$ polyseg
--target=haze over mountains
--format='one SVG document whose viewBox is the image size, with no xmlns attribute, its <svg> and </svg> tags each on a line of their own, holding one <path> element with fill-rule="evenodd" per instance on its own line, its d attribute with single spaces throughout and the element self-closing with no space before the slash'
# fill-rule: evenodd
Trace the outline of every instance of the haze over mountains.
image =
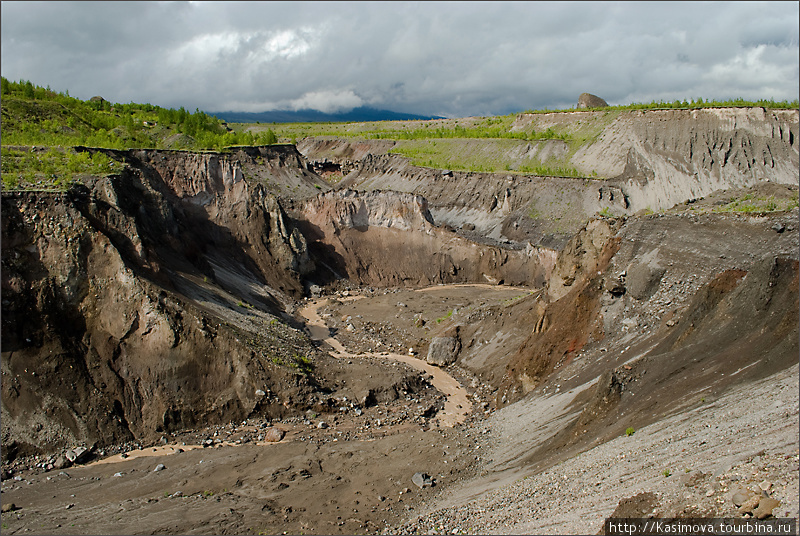
<svg viewBox="0 0 800 536">
<path fill-rule="evenodd" d="M 286 110 L 277 110 L 253 113 L 254 112 L 237 112 L 233 111 L 211 112 L 217 117 L 228 122 L 250 123 L 261 122 L 276 122 L 280 123 L 295 122 L 355 122 L 401 120 L 420 120 L 439 119 L 443 117 L 410 114 L 368 107 L 357 107 L 345 112 L 327 113 L 312 109 L 303 109 L 294 111 Z"/>
</svg>

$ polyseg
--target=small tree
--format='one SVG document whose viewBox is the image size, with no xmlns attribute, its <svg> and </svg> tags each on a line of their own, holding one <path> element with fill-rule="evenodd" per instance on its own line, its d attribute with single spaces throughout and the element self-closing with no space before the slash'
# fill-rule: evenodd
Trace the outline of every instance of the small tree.
<svg viewBox="0 0 800 536">
<path fill-rule="evenodd" d="M 269 128 L 262 136 L 263 143 L 266 145 L 276 144 L 278 141 L 277 135 Z"/>
</svg>

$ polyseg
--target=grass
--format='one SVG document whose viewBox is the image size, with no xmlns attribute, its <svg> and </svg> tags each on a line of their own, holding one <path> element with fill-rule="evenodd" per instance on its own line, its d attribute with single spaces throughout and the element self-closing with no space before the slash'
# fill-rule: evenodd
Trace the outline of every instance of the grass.
<svg viewBox="0 0 800 536">
<path fill-rule="evenodd" d="M 505 306 L 509 305 L 515 302 L 533 294 L 535 293 L 532 291 L 525 294 L 524 294 L 503 300 L 502 303 Z"/>
<path fill-rule="evenodd" d="M 276 365 L 293 369 L 305 376 L 311 375 L 313 372 L 315 367 L 313 361 L 308 357 L 295 354 L 290 361 L 287 362 L 279 357 L 272 357 L 270 361 Z"/>
<path fill-rule="evenodd" d="M 289 366 L 297 370 L 304 375 L 310 375 L 314 369 L 314 365 L 311 359 L 305 356 L 294 355 L 293 362 L 289 363 Z"/>
<path fill-rule="evenodd" d="M 713 212 L 728 213 L 762 213 L 780 211 L 787 211 L 797 207 L 800 205 L 797 193 L 789 199 L 777 199 L 773 196 L 755 196 L 751 194 L 747 194 L 738 199 L 735 199 L 721 206 L 714 207 Z"/>
<path fill-rule="evenodd" d="M 689 109 L 726 106 L 759 106 L 778 109 L 798 108 L 798 101 L 742 100 L 719 101 L 698 99 L 687 101 L 635 103 L 598 109 L 604 113 L 584 115 L 569 124 L 553 125 L 545 118 L 536 118 L 538 114 L 554 112 L 549 110 L 524 111 L 535 116 L 522 120 L 518 114 L 423 121 L 382 121 L 351 123 L 227 124 L 199 110 L 167 109 L 149 104 L 125 104 L 96 100 L 83 101 L 69 96 L 69 91 L 57 92 L 24 81 L 14 82 L 2 78 L 3 145 L 69 147 L 79 145 L 113 149 L 142 148 L 229 151 L 232 147 L 289 143 L 308 137 L 358 138 L 395 142 L 389 152 L 407 157 L 416 166 L 472 172 L 486 172 L 574 178 L 598 178 L 596 171 L 579 170 L 569 164 L 580 149 L 597 140 L 603 130 L 625 110 L 652 109 Z M 16 188 L 23 184 L 62 188 L 77 174 L 86 172 L 86 163 L 71 174 L 55 171 L 38 162 L 29 162 L 34 165 L 17 168 L 6 180 L 4 167 L 3 188 Z M 770 210 L 770 206 L 738 205 L 729 209 L 740 212 Z M 550 157 L 537 157 L 542 148 Z M 575 109 L 555 110 L 570 113 Z"/>
<path fill-rule="evenodd" d="M 608 218 L 615 218 L 616 216 L 610 211 L 609 207 L 605 207 L 600 211 L 598 213 L 599 215 Z"/>
<path fill-rule="evenodd" d="M 575 168 L 568 165 L 564 158 L 544 163 L 531 156 L 520 157 L 515 155 L 527 152 L 528 142 L 509 139 L 497 139 L 478 142 L 466 139 L 436 139 L 434 140 L 421 140 L 401 141 L 388 152 L 407 157 L 416 166 L 437 169 L 449 169 L 458 171 L 503 173 L 580 178 L 589 178 Z"/>
<path fill-rule="evenodd" d="M 80 145 L 112 149 L 149 148 L 223 151 L 232 146 L 268 145 L 277 143 L 277 136 L 269 129 L 258 133 L 229 131 L 222 121 L 199 110 L 192 113 L 182 107 L 178 110 L 163 108 L 149 104 L 130 104 L 113 103 L 103 100 L 82 100 L 70 97 L 68 91 L 60 93 L 34 85 L 27 81 L 13 82 L 2 77 L 2 91 L 3 145 L 44 146 L 56 146 L 67 147 Z"/>
<path fill-rule="evenodd" d="M 798 109 L 800 102 L 796 99 L 792 101 L 778 101 L 762 99 L 755 101 L 750 101 L 740 98 L 725 100 L 705 100 L 701 98 L 678 100 L 667 102 L 661 100 L 648 103 L 634 103 L 597 108 L 584 108 L 579 111 L 639 110 L 682 109 L 694 109 L 728 107 L 761 107 L 771 109 Z M 556 110 L 526 110 L 525 114 L 535 114 L 577 111 L 573 108 Z"/>
<path fill-rule="evenodd" d="M 106 175 L 121 169 L 122 165 L 101 153 L 91 155 L 87 152 L 77 152 L 71 149 L 61 149 L 51 148 L 46 151 L 30 151 L 1 147 L 0 152 L 0 164 L 2 172 L 2 186 L 5 191 L 20 188 L 66 189 L 81 175 Z"/>
<path fill-rule="evenodd" d="M 450 311 L 447 314 L 442 317 L 436 319 L 437 324 L 447 320 L 451 318 L 455 311 L 455 309 Z"/>
</svg>

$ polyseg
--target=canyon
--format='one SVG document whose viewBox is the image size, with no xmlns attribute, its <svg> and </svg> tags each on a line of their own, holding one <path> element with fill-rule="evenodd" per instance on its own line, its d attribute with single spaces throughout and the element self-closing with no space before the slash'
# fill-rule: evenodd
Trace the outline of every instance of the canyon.
<svg viewBox="0 0 800 536">
<path fill-rule="evenodd" d="M 595 532 L 627 499 L 649 492 L 647 515 L 658 517 L 720 517 L 740 515 L 731 495 L 768 479 L 775 517 L 798 517 L 798 179 L 798 111 L 729 109 L 519 114 L 514 128 L 560 126 L 593 131 L 581 144 L 547 139 L 513 149 L 559 156 L 589 177 L 579 178 L 432 169 L 393 153 L 394 141 L 309 137 L 293 145 L 230 148 L 226 153 L 78 148 L 120 162 L 120 173 L 87 177 L 66 189 L 2 192 L 2 399 L 3 503 L 15 503 L 2 519 L 9 535 L 33 527 L 42 534 L 163 532 L 192 533 Z M 611 479 L 600 468 L 623 453 L 632 461 L 628 471 Z M 497 151 L 491 141 L 464 139 L 464 151 Z M 685 455 L 660 451 L 671 431 Z M 556 505 L 581 498 L 572 513 Z M 557 494 L 559 475 L 570 480 Z"/>
</svg>

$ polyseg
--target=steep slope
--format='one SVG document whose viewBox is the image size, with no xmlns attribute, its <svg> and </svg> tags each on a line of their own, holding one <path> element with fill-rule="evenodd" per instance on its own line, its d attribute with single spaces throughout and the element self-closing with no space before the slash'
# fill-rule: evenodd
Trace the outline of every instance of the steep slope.
<svg viewBox="0 0 800 536">
<path fill-rule="evenodd" d="M 596 213 L 604 210 L 617 215 L 630 215 L 642 210 L 657 211 L 725 189 L 748 187 L 767 182 L 790 185 L 800 182 L 800 152 L 797 110 L 768 110 L 761 108 L 713 108 L 694 110 L 673 110 L 570 112 L 518 115 L 511 127 L 511 132 L 552 132 L 561 138 L 529 141 L 491 138 L 427 140 L 422 154 L 483 154 L 511 172 L 487 173 L 436 170 L 411 164 L 409 159 L 388 153 L 411 142 L 384 140 L 333 140 L 329 138 L 306 138 L 297 146 L 313 165 L 337 166 L 345 177 L 339 187 L 363 190 L 391 189 L 425 196 L 436 221 L 454 227 L 468 236 L 472 228 L 496 241 L 507 240 L 559 248 Z M 516 170 L 528 166 L 546 170 L 573 169 L 582 179 L 533 176 Z"/>
<path fill-rule="evenodd" d="M 573 421 L 526 459 L 539 462 L 554 455 L 563 456 L 566 446 L 600 441 L 620 434 L 629 426 L 639 427 L 685 409 L 703 396 L 713 397 L 740 383 L 757 380 L 796 364 L 798 351 L 798 235 L 798 214 L 796 210 L 769 216 L 696 215 L 686 212 L 668 216 L 655 216 L 589 225 L 560 255 L 529 338 L 510 359 L 507 374 L 497 394 L 499 406 L 509 404 L 526 396 L 542 396 L 554 390 L 575 393 L 569 403 Z M 591 242 L 600 247 L 584 247 Z"/>
<path fill-rule="evenodd" d="M 761 181 L 770 181 L 785 184 L 797 184 L 799 177 L 798 110 L 769 110 L 762 108 L 709 108 L 694 110 L 658 110 L 632 111 L 616 114 L 612 112 L 584 112 L 573 114 L 522 114 L 515 123 L 514 129 L 561 127 L 569 132 L 597 123 L 597 135 L 571 155 L 569 162 L 585 173 L 592 173 L 615 180 L 629 199 L 631 212 L 646 208 L 659 210 L 691 198 L 698 198 L 720 189 L 752 186 Z"/>
<path fill-rule="evenodd" d="M 420 286 L 442 283 L 470 282 L 541 285 L 547 280 L 552 263 L 553 252 L 544 248 L 509 249 L 473 243 L 447 229 L 435 226 L 426 201 L 422 196 L 393 192 L 376 192 L 360 193 L 350 190 L 339 190 L 308 199 L 292 213 L 309 244 L 309 249 L 318 269 L 309 279 L 321 284 L 344 278 L 363 285 L 388 286 Z"/>
<path fill-rule="evenodd" d="M 304 239 L 285 214 L 279 202 L 261 183 L 246 179 L 240 156 L 138 150 L 104 152 L 127 165 L 122 173 L 103 178 L 87 178 L 66 192 L 28 191 L 3 194 L 2 438 L 4 458 L 79 444 L 101 445 L 133 439 L 147 440 L 175 430 L 243 418 L 251 414 L 280 415 L 308 405 L 307 394 L 331 392 L 323 385 L 338 374 L 285 313 L 303 291 L 302 275 L 311 268 Z M 268 161 L 261 173 L 278 185 L 292 181 L 315 191 L 297 153 L 281 148 L 260 148 L 246 158 Z"/>
</svg>

